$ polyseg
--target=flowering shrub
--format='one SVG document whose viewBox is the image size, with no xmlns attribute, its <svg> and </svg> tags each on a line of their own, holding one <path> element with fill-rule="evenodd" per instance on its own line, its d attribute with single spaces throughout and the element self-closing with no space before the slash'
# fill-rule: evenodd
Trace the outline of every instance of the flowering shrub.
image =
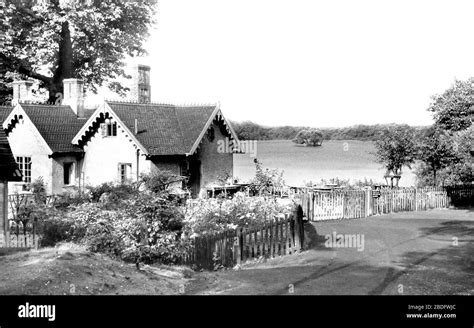
<svg viewBox="0 0 474 328">
<path fill-rule="evenodd" d="M 285 183 L 283 179 L 283 171 L 275 169 L 264 168 L 262 163 L 255 158 L 256 174 L 254 178 L 250 181 L 249 189 L 253 194 L 257 194 L 271 192 L 272 188 L 281 188 L 285 186 Z"/>
<path fill-rule="evenodd" d="M 192 237 L 209 233 L 215 233 L 230 229 L 235 229 L 239 227 L 256 228 L 264 225 L 267 221 L 272 220 L 277 217 L 283 217 L 291 212 L 292 207 L 289 205 L 283 205 L 278 202 L 276 198 L 252 197 L 247 197 L 243 192 L 238 192 L 231 198 L 216 198 L 188 200 L 185 210 L 185 215 L 186 233 L 188 237 Z"/>
<path fill-rule="evenodd" d="M 53 208 L 49 209 L 41 223 L 42 245 L 53 245 L 60 241 L 75 241 L 85 244 L 90 251 L 105 253 L 111 256 L 118 257 L 126 261 L 153 263 L 151 262 L 175 263 L 185 251 L 186 244 L 180 239 L 183 228 L 183 216 L 177 205 L 165 195 L 144 194 L 131 195 L 128 199 L 122 200 L 112 208 L 108 204 L 100 203 L 86 203 L 70 206 L 68 211 L 60 211 Z"/>
</svg>

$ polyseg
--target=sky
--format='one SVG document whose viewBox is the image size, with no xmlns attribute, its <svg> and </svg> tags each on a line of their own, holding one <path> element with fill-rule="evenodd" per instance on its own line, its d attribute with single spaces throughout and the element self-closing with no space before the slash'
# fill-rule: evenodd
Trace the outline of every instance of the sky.
<svg viewBox="0 0 474 328">
<path fill-rule="evenodd" d="M 428 125 L 432 123 L 431 114 L 427 111 L 432 95 L 440 93 L 451 86 L 455 79 L 466 79 L 473 75 L 474 65 L 473 19 L 474 1 L 405 1 L 333 0 L 329 1 L 303 0 L 159 0 L 157 22 L 146 45 L 150 56 L 142 62 L 151 65 L 151 88 L 153 102 L 182 103 L 219 103 L 226 117 L 239 121 L 248 120 L 270 126 L 288 125 L 322 127 L 338 127 L 358 124 L 405 123 L 412 125 Z"/>
</svg>

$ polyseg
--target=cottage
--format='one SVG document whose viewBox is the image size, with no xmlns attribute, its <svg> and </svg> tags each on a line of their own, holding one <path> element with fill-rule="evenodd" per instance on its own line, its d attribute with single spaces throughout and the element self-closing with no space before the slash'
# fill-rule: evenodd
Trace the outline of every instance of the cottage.
<svg viewBox="0 0 474 328">
<path fill-rule="evenodd" d="M 31 83 L 27 81 L 17 81 L 14 86 L 14 102 L 18 103 L 3 121 L 3 127 L 7 135 L 13 153 L 24 179 L 19 183 L 11 183 L 11 192 L 22 192 L 29 183 L 41 177 L 45 183 L 49 194 L 61 193 L 69 187 L 80 186 L 79 174 L 81 161 L 84 155 L 83 150 L 70 142 L 86 121 L 86 115 L 90 115 L 78 104 L 77 93 L 71 91 L 73 87 L 82 87 L 74 80 L 65 80 L 63 105 L 46 105 L 30 104 L 31 96 Z"/>
<path fill-rule="evenodd" d="M 72 144 L 84 150 L 83 166 L 84 180 L 86 184 L 98 183 L 117 180 L 123 183 L 127 181 L 136 181 L 142 173 L 147 173 L 159 170 L 167 170 L 177 175 L 189 177 L 188 185 L 193 194 L 197 195 L 203 187 L 216 181 L 221 175 L 233 175 L 233 153 L 219 152 L 217 141 L 227 139 L 237 139 L 234 132 L 218 106 L 183 106 L 113 102 L 104 102 L 92 115 L 72 140 Z"/>
<path fill-rule="evenodd" d="M 3 130 L 0 128 L 0 210 L 1 228 L 5 236 L 5 240 L 7 240 L 8 214 L 8 181 L 21 181 L 22 176 L 19 170 L 13 156 L 6 136 Z M 6 108 L 2 108 L 1 110 L 6 110 Z"/>
<path fill-rule="evenodd" d="M 23 175 L 23 181 L 12 185 L 14 190 L 18 191 L 37 178 L 42 177 L 50 194 L 61 193 L 69 188 L 87 185 L 96 185 L 106 182 L 126 183 L 137 180 L 142 173 L 149 173 L 159 170 L 167 170 L 177 175 L 188 177 L 188 186 L 194 195 L 198 195 L 202 188 L 225 175 L 233 177 L 233 153 L 219 151 L 218 141 L 226 139 L 238 141 L 235 133 L 218 105 L 180 106 L 165 104 L 151 104 L 148 98 L 138 91 L 137 97 L 143 102 L 105 101 L 94 110 L 85 110 L 84 105 L 83 83 L 76 79 L 66 79 L 64 83 L 64 92 L 62 105 L 41 105 L 28 103 L 31 84 L 27 81 L 16 81 L 14 88 L 14 99 L 17 104 L 3 119 L 3 125 L 13 153 Z M 139 79 L 140 90 L 143 89 L 143 78 Z M 149 85 L 147 85 L 146 96 L 150 94 Z"/>
</svg>

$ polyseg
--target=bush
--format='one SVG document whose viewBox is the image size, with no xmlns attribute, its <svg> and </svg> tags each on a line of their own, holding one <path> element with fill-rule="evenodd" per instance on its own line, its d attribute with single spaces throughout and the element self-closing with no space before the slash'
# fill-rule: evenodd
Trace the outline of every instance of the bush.
<svg viewBox="0 0 474 328">
<path fill-rule="evenodd" d="M 120 257 L 124 247 L 123 242 L 117 234 L 117 232 L 113 224 L 113 220 L 100 220 L 89 225 L 88 226 L 84 237 L 84 241 L 90 251 L 104 253 L 111 256 L 116 256 Z"/>
<path fill-rule="evenodd" d="M 93 202 L 98 202 L 104 194 L 109 194 L 109 199 L 116 200 L 122 199 L 126 199 L 138 193 L 138 189 L 135 184 L 115 184 L 110 182 L 108 183 L 104 183 L 98 186 L 90 186 L 86 187 L 89 193 L 90 193 L 90 197 Z"/>
<path fill-rule="evenodd" d="M 40 246 L 54 246 L 56 243 L 66 241 L 80 241 L 85 234 L 86 229 L 81 223 L 80 221 L 75 220 L 75 218 L 53 208 L 47 208 L 42 211 L 42 219 L 38 221 L 38 233 L 40 237 L 39 242 Z"/>
<path fill-rule="evenodd" d="M 180 239 L 183 228 L 183 215 L 174 201 L 161 196 L 167 195 L 135 194 L 126 199 L 120 201 L 114 208 L 102 203 L 85 203 L 77 205 L 71 205 L 67 211 L 61 211 L 50 207 L 41 223 L 42 246 L 50 246 L 62 241 L 74 241 L 84 244 L 90 251 L 103 253 L 127 261 L 151 263 L 155 262 L 166 263 L 176 263 L 185 249 L 185 243 Z"/>
<path fill-rule="evenodd" d="M 285 184 L 283 178 L 283 171 L 276 169 L 272 169 L 264 168 L 262 163 L 255 158 L 256 174 L 250 183 L 249 188 L 250 192 L 254 194 L 258 194 L 263 193 L 270 192 L 272 188 L 282 188 Z"/>
<path fill-rule="evenodd" d="M 184 177 L 179 176 L 169 171 L 165 170 L 158 170 L 148 174 L 142 174 L 140 179 L 144 184 L 147 189 L 155 193 L 159 193 L 168 189 L 173 183 L 182 181 Z"/>
<path fill-rule="evenodd" d="M 209 234 L 235 229 L 239 227 L 254 228 L 261 227 L 267 222 L 277 217 L 284 217 L 285 214 L 290 214 L 292 209 L 292 205 L 280 205 L 276 199 L 266 199 L 262 197 L 247 197 L 243 192 L 238 192 L 231 198 L 216 198 L 189 200 L 186 207 L 185 212 L 186 233 L 188 237 L 193 237 L 198 235 Z"/>
</svg>

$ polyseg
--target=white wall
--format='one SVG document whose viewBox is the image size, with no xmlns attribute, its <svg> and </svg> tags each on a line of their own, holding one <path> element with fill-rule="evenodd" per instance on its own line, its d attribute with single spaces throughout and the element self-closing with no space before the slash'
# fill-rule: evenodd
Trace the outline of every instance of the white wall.
<svg viewBox="0 0 474 328">
<path fill-rule="evenodd" d="M 32 169 L 31 180 L 32 182 L 41 176 L 46 184 L 46 189 L 48 193 L 52 193 L 52 159 L 48 157 L 50 151 L 44 141 L 39 134 L 35 132 L 34 126 L 29 119 L 25 118 L 17 124 L 8 136 L 8 139 L 12 152 L 16 160 L 16 156 L 27 156 L 32 157 Z M 20 184 L 16 182 L 9 182 L 9 193 L 21 192 Z"/>
<path fill-rule="evenodd" d="M 85 155 L 83 161 L 82 170 L 84 174 L 84 185 L 98 185 L 105 182 L 119 182 L 118 163 L 131 163 L 132 167 L 131 172 L 132 180 L 136 181 L 137 160 L 136 149 L 124 131 L 118 125 L 117 132 L 117 136 L 106 137 L 102 137 L 100 129 L 94 134 L 84 147 Z M 144 155 L 139 155 L 139 167 L 140 173 L 146 173 L 150 172 L 150 161 L 145 159 Z"/>
</svg>

